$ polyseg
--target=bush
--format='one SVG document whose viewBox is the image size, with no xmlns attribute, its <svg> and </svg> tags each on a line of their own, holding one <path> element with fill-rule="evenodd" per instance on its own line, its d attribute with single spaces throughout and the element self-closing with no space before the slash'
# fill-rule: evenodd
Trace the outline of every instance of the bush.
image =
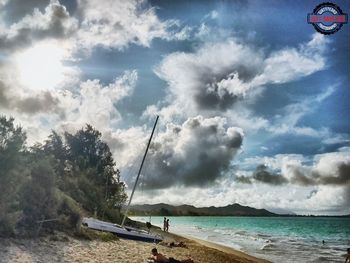
<svg viewBox="0 0 350 263">
<path fill-rule="evenodd" d="M 63 230 L 69 230 L 76 229 L 80 225 L 81 217 L 81 209 L 78 203 L 73 199 L 69 196 L 62 192 L 59 192 L 59 197 L 60 203 L 58 209 L 59 219 L 60 217 L 59 223 L 59 227 Z"/>
<path fill-rule="evenodd" d="M 98 231 L 83 227 L 79 233 L 76 233 L 76 236 L 83 239 L 92 240 L 97 240 L 106 241 L 104 242 L 119 240 L 119 238 L 115 235 L 111 233 L 107 232 Z"/>
<path fill-rule="evenodd" d="M 16 212 L 12 213 L 3 213 L 0 219 L 0 236 L 3 237 L 14 236 L 15 234 L 15 230 L 16 224 L 20 216 L 20 212 Z"/>
<path fill-rule="evenodd" d="M 55 172 L 47 159 L 42 160 L 37 160 L 37 163 L 32 166 L 29 180 L 25 183 L 23 185 L 20 192 L 20 201 L 19 208 L 23 211 L 23 215 L 19 223 L 20 228 L 25 234 L 34 235 L 38 228 L 39 221 L 57 218 L 57 209 L 58 201 L 55 192 Z M 52 227 L 56 222 L 48 222 L 43 224 L 43 227 Z"/>
</svg>

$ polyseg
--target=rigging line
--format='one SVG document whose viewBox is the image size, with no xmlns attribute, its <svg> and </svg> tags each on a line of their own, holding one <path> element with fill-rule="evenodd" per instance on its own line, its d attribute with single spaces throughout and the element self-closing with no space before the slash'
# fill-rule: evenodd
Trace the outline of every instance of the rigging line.
<svg viewBox="0 0 350 263">
<path fill-rule="evenodd" d="M 135 178 L 133 177 L 136 177 L 137 166 L 136 164 L 141 162 L 141 157 L 138 153 L 136 156 L 133 161 L 132 159 L 132 164 L 128 166 L 127 166 L 125 174 L 124 181 L 134 181 Z"/>
<path fill-rule="evenodd" d="M 125 222 L 130 205 L 135 191 L 136 189 L 137 183 L 140 176 L 145 159 L 147 155 L 148 150 L 153 137 L 154 133 L 159 117 L 160 116 L 157 116 L 152 131 L 151 135 L 148 141 L 146 149 L 144 154 L 143 157 L 138 173 L 135 184 L 134 185 L 130 198 L 128 204 L 127 208 L 125 212 L 123 220 L 121 226 L 123 227 Z"/>
<path fill-rule="evenodd" d="M 150 144 L 150 147 L 148 155 L 146 157 L 144 166 L 143 171 L 141 174 L 140 178 L 141 196 L 142 198 L 147 190 L 145 190 L 146 176 L 148 176 L 150 175 L 152 159 L 152 154 L 151 156 L 152 150 L 154 153 L 155 148 L 152 149 L 152 146 L 154 146 L 156 142 L 156 138 L 158 137 L 159 131 L 159 119 L 154 133 L 154 134 L 153 138 Z"/>
<path fill-rule="evenodd" d="M 119 169 L 121 170 L 121 180 L 125 182 L 131 181 L 130 180 L 130 175 L 133 174 L 133 170 L 135 169 L 135 165 L 130 165 L 129 167 L 128 165 L 124 171 L 125 171 L 124 173 L 123 170 Z"/>
</svg>

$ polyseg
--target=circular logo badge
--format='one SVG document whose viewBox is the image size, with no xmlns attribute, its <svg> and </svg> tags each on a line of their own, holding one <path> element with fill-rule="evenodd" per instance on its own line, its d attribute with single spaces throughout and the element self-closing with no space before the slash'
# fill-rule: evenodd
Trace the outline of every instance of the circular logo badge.
<svg viewBox="0 0 350 263">
<path fill-rule="evenodd" d="M 316 30 L 320 33 L 327 35 L 332 34 L 340 30 L 343 25 L 348 22 L 348 15 L 342 12 L 342 11 L 336 4 L 327 2 L 317 5 L 312 13 L 308 15 L 307 19 L 308 23 L 312 24 Z"/>
</svg>

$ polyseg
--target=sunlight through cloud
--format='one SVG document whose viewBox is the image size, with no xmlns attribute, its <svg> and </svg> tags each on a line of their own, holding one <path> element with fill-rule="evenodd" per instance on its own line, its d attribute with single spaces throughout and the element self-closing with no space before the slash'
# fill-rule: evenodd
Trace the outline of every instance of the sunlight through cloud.
<svg viewBox="0 0 350 263">
<path fill-rule="evenodd" d="M 46 42 L 42 42 L 26 50 L 15 55 L 15 59 L 17 67 L 19 71 L 19 79 L 21 84 L 31 89 L 36 90 L 43 90 L 52 89 L 64 79 L 64 74 L 65 68 L 62 63 L 64 56 L 64 49 L 54 43 Z"/>
</svg>

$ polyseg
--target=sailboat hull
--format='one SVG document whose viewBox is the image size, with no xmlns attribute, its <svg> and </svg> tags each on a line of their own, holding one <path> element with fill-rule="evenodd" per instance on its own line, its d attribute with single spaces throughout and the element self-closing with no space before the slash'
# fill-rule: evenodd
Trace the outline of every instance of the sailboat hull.
<svg viewBox="0 0 350 263">
<path fill-rule="evenodd" d="M 83 218 L 82 223 L 83 225 L 95 230 L 110 232 L 116 235 L 121 238 L 146 242 L 159 243 L 157 242 L 163 241 L 162 240 L 161 236 L 147 233 L 146 231 L 140 230 L 133 228 L 122 227 L 116 224 L 99 220 L 92 218 Z"/>
</svg>

